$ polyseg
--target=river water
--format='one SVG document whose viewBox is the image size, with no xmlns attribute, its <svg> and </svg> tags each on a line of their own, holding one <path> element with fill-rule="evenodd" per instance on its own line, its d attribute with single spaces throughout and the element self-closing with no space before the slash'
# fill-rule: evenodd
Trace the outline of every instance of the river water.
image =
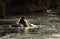
<svg viewBox="0 0 60 39">
<path fill-rule="evenodd" d="M 47 16 L 41 15 L 43 16 L 38 16 L 34 18 L 29 18 L 30 23 L 38 27 L 38 28 L 31 29 L 31 32 L 25 33 L 13 33 L 7 34 L 1 37 L 0 38 L 1 39 L 60 39 L 60 16 L 56 14 L 48 14 Z"/>
</svg>

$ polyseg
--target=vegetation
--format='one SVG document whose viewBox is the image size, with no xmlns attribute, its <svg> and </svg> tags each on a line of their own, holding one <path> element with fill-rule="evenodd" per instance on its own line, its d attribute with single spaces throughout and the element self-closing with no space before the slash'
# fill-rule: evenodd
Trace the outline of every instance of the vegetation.
<svg viewBox="0 0 60 39">
<path fill-rule="evenodd" d="M 2 11 L 0 11 L 1 14 L 0 15 L 2 15 L 2 18 L 5 18 L 6 14 L 17 14 L 18 13 L 18 14 L 22 14 L 23 13 L 24 14 L 24 13 L 42 13 L 43 12 L 45 13 L 47 9 L 48 10 L 48 9 L 56 9 L 58 7 L 60 1 L 59 0 L 0 0 L 0 7 L 1 9 L 0 10 L 2 10 Z M 8 2 L 8 1 L 10 1 Z M 1 16 L 0 17 L 1 17 Z"/>
<path fill-rule="evenodd" d="M 1 18 L 5 18 L 6 14 L 6 0 L 0 0 L 1 7 L 2 9 L 1 8 L 2 12 L 1 12 L 3 17 Z"/>
</svg>

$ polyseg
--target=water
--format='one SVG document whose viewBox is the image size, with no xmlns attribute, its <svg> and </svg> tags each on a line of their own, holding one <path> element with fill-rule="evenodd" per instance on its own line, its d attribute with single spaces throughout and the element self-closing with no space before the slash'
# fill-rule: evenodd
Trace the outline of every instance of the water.
<svg viewBox="0 0 60 39">
<path fill-rule="evenodd" d="M 29 18 L 30 23 L 34 25 L 35 26 L 37 26 L 37 28 L 34 28 L 30 29 L 30 31 L 22 33 L 21 32 L 15 33 L 6 34 L 5 36 L 1 37 L 0 38 L 1 39 L 60 39 L 60 16 L 59 16 L 55 14 L 50 14 L 47 16 L 43 16 L 35 18 Z"/>
</svg>

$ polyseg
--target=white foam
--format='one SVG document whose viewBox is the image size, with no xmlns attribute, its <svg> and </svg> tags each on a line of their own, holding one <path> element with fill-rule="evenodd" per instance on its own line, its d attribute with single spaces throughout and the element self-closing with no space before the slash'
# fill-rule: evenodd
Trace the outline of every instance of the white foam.
<svg viewBox="0 0 60 39">
<path fill-rule="evenodd" d="M 51 36 L 60 37 L 60 34 L 54 34 Z"/>
</svg>

